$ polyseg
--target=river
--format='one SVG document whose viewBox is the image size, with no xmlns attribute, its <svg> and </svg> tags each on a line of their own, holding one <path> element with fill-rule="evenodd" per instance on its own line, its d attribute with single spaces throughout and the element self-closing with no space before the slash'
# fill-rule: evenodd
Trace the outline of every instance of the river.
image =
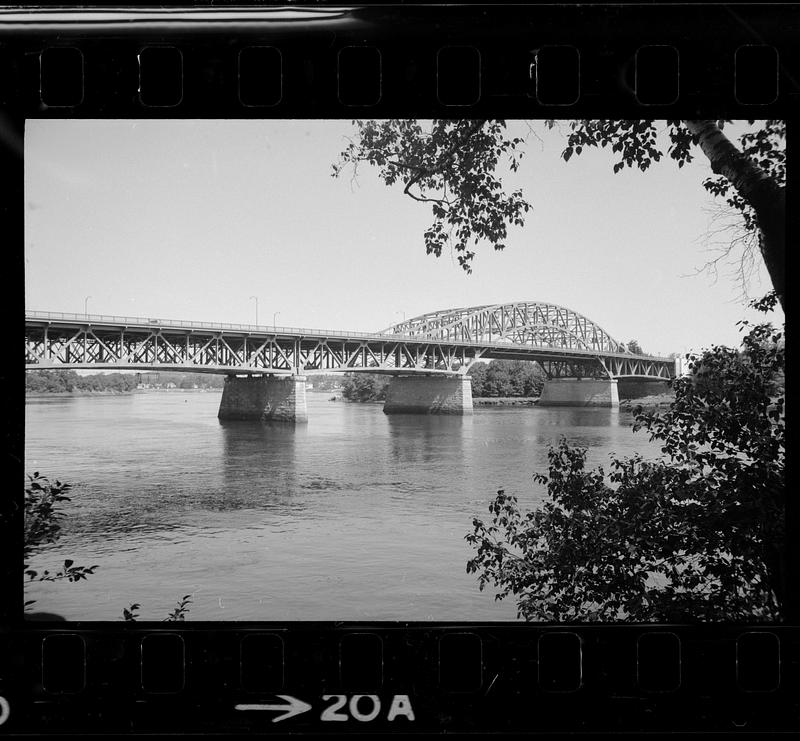
<svg viewBox="0 0 800 741">
<path fill-rule="evenodd" d="M 601 409 L 517 407 L 476 407 L 472 417 L 384 415 L 380 405 L 331 402 L 327 393 L 308 393 L 308 425 L 219 422 L 216 416 L 221 392 L 164 391 L 105 396 L 29 398 L 26 405 L 26 469 L 72 484 L 71 502 L 64 503 L 62 538 L 32 559 L 33 568 L 55 570 L 67 557 L 79 565 L 100 565 L 84 582 L 31 583 L 26 589 L 26 599 L 36 599 L 35 610 L 57 613 L 71 620 L 117 620 L 129 604 L 140 603 L 139 619 L 162 620 L 183 595 L 191 594 L 188 620 L 377 620 L 500 621 L 517 619 L 514 601 L 495 601 L 491 591 L 479 592 L 475 576 L 464 569 L 473 552 L 464 539 L 474 516 L 488 516 L 487 507 L 499 487 L 516 494 L 526 508 L 541 503 L 544 491 L 530 479 L 534 471 L 546 472 L 547 446 L 561 435 L 589 449 L 589 464 L 608 464 L 608 454 L 656 456 L 659 448 L 643 432 L 632 433 L 630 413 Z"/>
</svg>

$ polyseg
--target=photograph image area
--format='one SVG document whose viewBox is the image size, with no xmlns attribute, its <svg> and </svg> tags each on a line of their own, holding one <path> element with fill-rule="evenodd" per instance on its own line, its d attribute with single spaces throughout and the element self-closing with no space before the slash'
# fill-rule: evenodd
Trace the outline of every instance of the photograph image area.
<svg viewBox="0 0 800 741">
<path fill-rule="evenodd" d="M 30 620 L 181 621 L 780 622 L 786 601 L 784 368 L 785 130 L 784 121 L 538 120 L 27 120 L 25 124 L 25 617 Z"/>
</svg>

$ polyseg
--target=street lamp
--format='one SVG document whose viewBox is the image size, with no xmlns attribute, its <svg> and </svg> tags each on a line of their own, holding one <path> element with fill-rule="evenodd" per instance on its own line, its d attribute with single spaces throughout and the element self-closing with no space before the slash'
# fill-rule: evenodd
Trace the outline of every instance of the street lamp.
<svg viewBox="0 0 800 741">
<path fill-rule="evenodd" d="M 255 300 L 255 324 L 258 325 L 258 298 L 255 296 L 251 296 L 248 298 Z"/>
<path fill-rule="evenodd" d="M 93 297 L 89 296 L 86 296 L 84 302 L 84 312 L 85 318 L 89 319 L 88 318 L 88 301 Z"/>
<path fill-rule="evenodd" d="M 275 311 L 273 315 L 273 330 L 276 331 L 276 318 L 280 313 L 279 311 Z"/>
</svg>

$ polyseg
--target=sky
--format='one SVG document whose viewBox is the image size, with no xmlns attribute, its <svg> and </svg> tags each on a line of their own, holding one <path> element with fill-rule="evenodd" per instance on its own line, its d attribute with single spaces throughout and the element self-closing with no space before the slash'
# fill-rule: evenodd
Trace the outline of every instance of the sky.
<svg viewBox="0 0 800 741">
<path fill-rule="evenodd" d="M 723 270 L 717 279 L 698 271 L 711 256 L 708 237 L 717 203 L 701 186 L 711 170 L 702 154 L 681 170 L 668 160 L 644 173 L 627 169 L 615 175 L 608 150 L 589 150 L 565 163 L 561 157 L 564 133 L 510 121 L 510 131 L 527 137 L 521 171 L 503 176 L 507 188 L 521 187 L 532 208 L 523 227 L 512 227 L 504 252 L 480 243 L 471 274 L 463 272 L 454 255 L 426 256 L 422 235 L 432 219 L 429 207 L 403 196 L 401 187 L 387 188 L 366 164 L 335 179 L 330 169 L 355 129 L 350 121 L 160 120 L 47 120 L 27 120 L 25 138 L 25 302 L 33 310 L 99 314 L 253 324 L 269 325 L 356 331 L 378 331 L 406 318 L 445 308 L 530 300 L 556 303 L 586 315 L 622 343 L 635 338 L 646 352 L 663 355 L 721 344 L 739 345 L 738 320 L 763 318 L 746 307 L 734 278 Z M 760 264 L 749 288 L 752 298 L 761 296 L 772 287 Z"/>
</svg>

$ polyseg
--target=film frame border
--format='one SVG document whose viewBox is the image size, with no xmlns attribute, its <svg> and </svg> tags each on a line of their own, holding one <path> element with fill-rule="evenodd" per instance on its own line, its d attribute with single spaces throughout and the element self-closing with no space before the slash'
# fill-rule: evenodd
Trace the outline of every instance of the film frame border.
<svg viewBox="0 0 800 741">
<path fill-rule="evenodd" d="M 326 733 L 321 696 L 346 698 L 333 729 L 407 733 L 700 731 L 798 730 L 800 647 L 796 602 L 788 625 L 689 626 L 300 623 L 295 624 L 189 623 L 184 625 L 22 624 L 20 594 L 3 617 L 2 656 L 13 657 L 0 672 L 0 715 L 9 733 L 107 730 L 111 733 L 198 732 L 217 730 Z M 509 6 L 493 29 L 481 23 L 481 9 L 472 5 L 447 9 L 405 7 L 399 17 L 384 5 L 344 12 L 295 6 L 306 27 L 267 12 L 240 23 L 233 44 L 220 17 L 200 21 L 187 9 L 185 19 L 167 18 L 128 25 L 88 25 L 79 13 L 64 22 L 30 23 L 9 32 L 8 15 L 0 15 L 0 106 L 4 106 L 8 198 L 1 210 L 14 235 L 22 236 L 21 153 L 8 146 L 28 117 L 243 118 L 436 116 L 559 117 L 770 117 L 786 119 L 791 135 L 797 99 L 798 52 L 792 47 L 791 7 L 738 6 L 735 13 L 703 5 L 696 11 L 658 6 Z M 313 709 L 279 727 L 229 710 L 233 699 L 273 699 L 279 689 L 313 701 Z M 241 660 L 245 640 L 260 641 L 267 666 L 281 666 L 281 682 L 270 680 L 248 692 L 246 682 L 264 678 Z M 241 80 L 247 75 L 248 55 L 281 73 L 266 91 Z M 414 709 L 414 721 L 400 713 L 389 722 L 385 698 L 406 695 Z M 22 438 L 12 430 L 11 457 L 22 452 Z M 374 700 L 351 701 L 354 695 L 376 696 L 383 704 L 376 717 Z M 22 417 L 19 401 L 8 391 L 6 403 Z M 527 698 L 536 700 L 537 719 L 530 719 Z M 375 670 L 374 646 L 380 646 L 380 671 Z M 623 671 L 612 691 L 608 675 Z M 652 669 L 652 663 L 671 666 L 667 674 Z M 791 510 L 789 526 L 796 532 L 796 510 Z M 101 698 L 108 710 L 89 708 Z M 719 29 L 710 43 L 707 27 Z"/>
</svg>

